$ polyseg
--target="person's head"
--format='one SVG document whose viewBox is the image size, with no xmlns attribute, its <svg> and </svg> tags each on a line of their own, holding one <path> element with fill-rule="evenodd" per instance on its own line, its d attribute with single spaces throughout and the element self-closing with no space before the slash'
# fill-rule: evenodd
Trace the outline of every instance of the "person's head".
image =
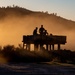
<svg viewBox="0 0 75 75">
<path fill-rule="evenodd" d="M 41 25 L 41 28 L 43 28 L 43 25 Z"/>
<path fill-rule="evenodd" d="M 38 29 L 38 27 L 35 28 Z"/>
</svg>

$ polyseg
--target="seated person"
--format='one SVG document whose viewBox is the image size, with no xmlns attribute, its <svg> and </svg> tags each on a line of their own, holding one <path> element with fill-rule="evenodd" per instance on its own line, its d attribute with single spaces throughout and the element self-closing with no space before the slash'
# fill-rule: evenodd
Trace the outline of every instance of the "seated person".
<svg viewBox="0 0 75 75">
<path fill-rule="evenodd" d="M 38 27 L 36 27 L 33 32 L 33 35 L 37 35 L 38 33 L 37 34 Z"/>
<path fill-rule="evenodd" d="M 48 35 L 48 33 L 46 29 L 44 32 L 44 35 Z"/>
</svg>

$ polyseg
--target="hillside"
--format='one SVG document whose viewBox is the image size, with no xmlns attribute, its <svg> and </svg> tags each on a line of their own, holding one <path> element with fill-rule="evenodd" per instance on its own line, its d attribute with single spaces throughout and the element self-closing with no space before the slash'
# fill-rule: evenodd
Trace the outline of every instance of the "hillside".
<svg viewBox="0 0 75 75">
<path fill-rule="evenodd" d="M 40 12 L 32 11 L 21 7 L 15 6 L 17 7 L 11 7 L 7 6 L 9 7 L 4 8 L 6 7 L 0 8 L 0 19 L 8 17 L 8 16 L 13 17 L 14 16 L 19 17 L 32 16 L 36 18 L 38 17 L 40 19 L 44 19 L 52 21 L 56 22 L 54 23 L 57 24 L 61 24 L 67 28 L 71 28 L 69 29 L 74 28 L 75 21 L 68 20 L 62 17 L 58 16 L 57 15 L 56 13 L 52 13 L 50 14 L 47 12 L 42 12 L 38 11 Z"/>
<path fill-rule="evenodd" d="M 22 36 L 25 35 L 30 35 L 32 34 L 34 29 L 36 26 L 39 27 L 40 27 L 41 24 L 43 24 L 46 30 L 47 29 L 49 34 L 50 33 L 51 33 L 55 35 L 66 35 L 67 37 L 67 44 L 64 46 L 62 46 L 63 50 L 64 48 L 68 49 L 75 50 L 74 46 L 75 42 L 74 44 L 75 35 L 74 37 L 75 25 L 75 21 L 69 20 L 59 16 L 57 16 L 57 14 L 52 13 L 50 14 L 46 12 L 42 12 L 38 11 L 40 12 L 33 11 L 23 8 L 17 6 L 15 7 L 9 7 L 5 8 L 5 7 L 0 8 L 0 43 L 1 45 L 12 44 L 16 45 L 23 42 L 21 42 L 22 40 Z M 6 37 L 7 39 L 4 38 Z"/>
</svg>

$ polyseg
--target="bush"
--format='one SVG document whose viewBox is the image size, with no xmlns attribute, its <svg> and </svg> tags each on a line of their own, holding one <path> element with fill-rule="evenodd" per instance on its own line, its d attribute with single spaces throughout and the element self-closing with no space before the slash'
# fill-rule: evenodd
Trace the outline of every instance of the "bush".
<svg viewBox="0 0 75 75">
<path fill-rule="evenodd" d="M 14 47 L 14 45 L 6 45 L 8 46 L 4 46 L 3 49 L 0 50 L 0 54 L 4 55 L 2 56 L 6 58 L 8 62 L 18 62 L 16 63 L 21 62 L 47 62 L 54 61 L 66 63 L 75 63 L 75 52 L 73 52 L 69 50 L 61 50 L 57 51 L 59 50 L 55 51 L 57 50 L 51 51 L 42 50 L 38 51 L 30 51 L 24 50 L 19 44 L 19 47 Z"/>
</svg>

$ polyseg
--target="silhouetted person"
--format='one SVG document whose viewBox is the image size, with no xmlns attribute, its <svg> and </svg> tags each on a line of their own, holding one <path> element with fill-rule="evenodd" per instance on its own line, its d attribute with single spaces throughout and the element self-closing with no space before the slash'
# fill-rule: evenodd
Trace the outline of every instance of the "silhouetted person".
<svg viewBox="0 0 75 75">
<path fill-rule="evenodd" d="M 44 32 L 44 35 L 48 35 L 48 33 L 46 29 Z"/>
<path fill-rule="evenodd" d="M 33 32 L 33 35 L 37 35 L 38 33 L 37 34 L 38 27 L 36 27 Z"/>
<path fill-rule="evenodd" d="M 40 35 L 43 35 L 45 31 L 45 28 L 44 30 L 43 25 L 41 25 L 41 28 L 39 30 Z"/>
</svg>

